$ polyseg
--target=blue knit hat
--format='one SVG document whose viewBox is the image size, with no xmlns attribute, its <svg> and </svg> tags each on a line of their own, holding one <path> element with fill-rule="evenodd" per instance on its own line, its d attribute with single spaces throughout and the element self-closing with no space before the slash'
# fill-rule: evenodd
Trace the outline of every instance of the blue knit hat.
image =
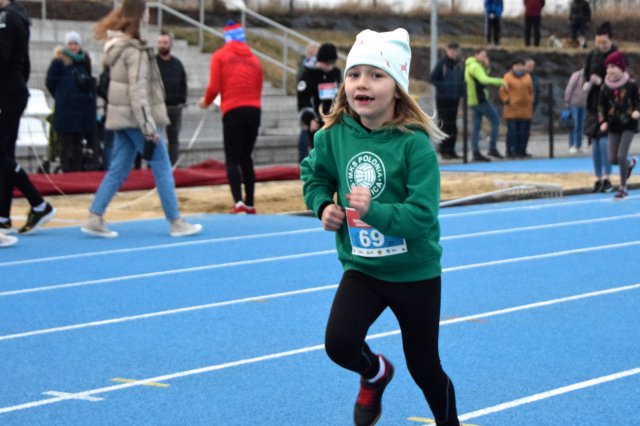
<svg viewBox="0 0 640 426">
<path fill-rule="evenodd" d="M 233 20 L 229 20 L 224 28 L 224 38 L 225 42 L 236 41 L 242 42 L 246 42 L 245 33 L 240 23 L 237 23 Z"/>
<path fill-rule="evenodd" d="M 369 65 L 377 67 L 383 70 L 389 74 L 405 92 L 408 92 L 409 78 L 409 70 L 411 59 L 411 51 L 409 43 L 409 34 L 403 27 L 390 32 L 376 32 L 368 29 L 361 32 L 356 36 L 356 40 L 348 55 L 345 70 L 345 77 L 348 70 L 352 67 L 358 65 Z"/>
</svg>

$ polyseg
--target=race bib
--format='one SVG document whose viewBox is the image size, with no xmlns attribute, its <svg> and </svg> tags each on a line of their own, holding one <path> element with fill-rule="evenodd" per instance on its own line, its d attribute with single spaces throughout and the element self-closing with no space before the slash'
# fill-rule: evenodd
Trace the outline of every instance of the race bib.
<svg viewBox="0 0 640 426">
<path fill-rule="evenodd" d="M 407 252 L 406 241 L 401 238 L 385 235 L 361 220 L 359 215 L 355 209 L 346 207 L 347 222 L 352 246 L 352 254 L 364 257 L 381 257 L 405 253 Z"/>
<path fill-rule="evenodd" d="M 319 100 L 333 100 L 337 93 L 338 87 L 336 82 L 331 82 L 329 83 L 323 83 L 318 85 Z"/>
</svg>

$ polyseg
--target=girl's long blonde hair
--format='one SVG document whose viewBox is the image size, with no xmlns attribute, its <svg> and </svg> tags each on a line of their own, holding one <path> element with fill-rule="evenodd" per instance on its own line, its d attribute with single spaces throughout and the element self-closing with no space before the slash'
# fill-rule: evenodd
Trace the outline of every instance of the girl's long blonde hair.
<svg viewBox="0 0 640 426">
<path fill-rule="evenodd" d="M 140 29 L 141 22 L 147 8 L 145 0 L 124 0 L 121 6 L 114 9 L 97 23 L 94 28 L 94 36 L 96 40 L 106 40 L 108 30 L 117 31 L 121 31 L 129 35 L 133 38 L 141 40 Z"/>
<path fill-rule="evenodd" d="M 425 113 L 420 107 L 414 98 L 408 94 L 396 84 L 396 92 L 398 96 L 396 100 L 393 117 L 391 121 L 384 124 L 387 126 L 394 126 L 405 132 L 410 132 L 414 129 L 417 128 L 428 134 L 432 142 L 439 144 L 446 136 L 435 123 L 434 118 Z M 347 100 L 344 82 L 339 89 L 329 114 L 323 116 L 324 125 L 323 128 L 328 128 L 340 122 L 340 118 L 343 113 L 353 118 L 358 119 L 358 114 L 354 112 Z"/>
</svg>

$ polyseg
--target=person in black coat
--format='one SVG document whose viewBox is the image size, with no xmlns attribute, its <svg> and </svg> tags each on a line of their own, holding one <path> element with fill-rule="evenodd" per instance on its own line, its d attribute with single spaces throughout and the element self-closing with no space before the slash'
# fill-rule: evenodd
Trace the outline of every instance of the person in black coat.
<svg viewBox="0 0 640 426">
<path fill-rule="evenodd" d="M 21 116 L 27 105 L 29 94 L 27 83 L 30 73 L 29 41 L 31 21 L 24 7 L 18 1 L 0 0 L 0 232 L 5 233 L 13 232 L 10 214 L 14 188 L 18 188 L 27 199 L 31 207 L 26 223 L 18 231 L 23 234 L 32 232 L 55 216 L 57 210 L 44 200 L 30 180 L 26 172 L 16 161 L 15 152 Z"/>
<path fill-rule="evenodd" d="M 313 148 L 313 134 L 323 126 L 322 114 L 328 114 L 339 87 L 342 82 L 342 71 L 335 65 L 338 58 L 335 45 L 328 43 L 320 45 L 316 58 L 317 59 L 315 68 L 306 68 L 297 84 L 297 104 L 301 122 L 309 128 L 310 140 L 310 147 Z"/>
<path fill-rule="evenodd" d="M 436 104 L 441 130 L 448 135 L 442 142 L 440 149 L 440 153 L 443 159 L 456 159 L 460 158 L 455 151 L 455 147 L 457 136 L 457 125 L 456 125 L 459 103 L 464 93 L 464 67 L 459 58 L 460 54 L 459 46 L 457 42 L 450 42 L 445 49 L 445 56 L 438 61 L 432 71 L 430 77 L 430 82 L 436 89 Z"/>
<path fill-rule="evenodd" d="M 583 48 L 586 48 L 586 33 L 587 27 L 591 19 L 591 9 L 587 0 L 572 0 L 570 7 L 569 21 L 570 25 L 570 37 L 573 43 Z"/>
<path fill-rule="evenodd" d="M 179 59 L 172 55 L 171 51 L 173 44 L 173 38 L 170 33 L 162 32 L 158 37 L 156 42 L 157 46 L 157 52 L 156 59 L 165 89 L 165 101 L 170 122 L 166 129 L 170 160 L 172 165 L 176 164 L 179 154 L 179 134 L 181 129 L 182 117 L 182 111 L 187 100 L 187 76 L 183 64 Z"/>
<path fill-rule="evenodd" d="M 606 132 L 601 131 L 598 115 L 599 97 L 606 72 L 605 59 L 618 48 L 613 43 L 613 34 L 610 22 L 605 22 L 597 28 L 595 39 L 595 47 L 586 57 L 583 76 L 585 81 L 583 89 L 588 92 L 587 99 L 584 133 L 588 138 L 589 143 L 592 147 L 592 152 L 594 167 L 595 180 L 593 192 L 610 192 L 613 188 L 609 178 L 612 168 L 608 156 L 608 136 Z"/>
<path fill-rule="evenodd" d="M 46 78 L 46 86 L 55 101 L 54 115 L 52 124 L 58 135 L 61 149 L 60 156 L 62 172 L 81 171 L 85 169 L 84 161 L 83 146 L 92 147 L 96 125 L 96 103 L 95 82 L 91 74 L 91 61 L 89 55 L 81 48 L 81 39 L 78 33 L 72 31 L 65 35 L 65 47 L 59 46 L 54 50 L 54 58 L 49 67 Z"/>
</svg>

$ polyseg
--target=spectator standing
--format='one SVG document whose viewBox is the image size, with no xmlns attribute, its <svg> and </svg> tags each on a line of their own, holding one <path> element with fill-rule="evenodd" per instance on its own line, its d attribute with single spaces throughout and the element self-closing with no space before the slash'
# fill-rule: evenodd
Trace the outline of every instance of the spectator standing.
<svg viewBox="0 0 640 426">
<path fill-rule="evenodd" d="M 0 0 L 0 71 L 0 231 L 5 234 L 13 232 L 10 214 L 14 188 L 18 188 L 28 201 L 31 207 L 26 222 L 18 231 L 22 234 L 31 233 L 54 217 L 57 210 L 44 200 L 31 181 L 25 170 L 16 161 L 15 152 L 21 116 L 27 105 L 29 94 L 27 83 L 30 73 L 29 39 L 31 21 L 25 8 L 20 2 L 13 0 Z M 6 245 L 15 243 L 14 238 L 3 238 Z"/>
<path fill-rule="evenodd" d="M 93 146 L 96 129 L 96 92 L 95 81 L 92 76 L 91 60 L 89 54 L 82 49 L 81 38 L 77 32 L 72 31 L 65 34 L 65 46 L 58 46 L 54 52 L 54 57 L 48 69 L 46 79 L 46 86 L 55 101 L 54 113 L 52 125 L 57 133 L 60 150 L 61 169 L 64 173 L 85 170 L 83 146 Z"/>
<path fill-rule="evenodd" d="M 619 164 L 620 184 L 614 198 L 621 199 L 628 196 L 626 183 L 637 163 L 637 158 L 628 159 L 628 153 L 633 138 L 638 129 L 638 120 L 640 116 L 640 97 L 638 84 L 627 74 L 628 61 L 625 55 L 618 51 L 614 51 L 605 59 L 606 74 L 599 98 L 599 114 L 600 128 L 602 132 L 608 132 L 608 156 L 613 164 Z"/>
<path fill-rule="evenodd" d="M 532 33 L 533 31 L 533 45 L 537 47 L 540 45 L 540 30 L 542 9 L 545 7 L 545 0 L 524 0 L 524 37 L 525 45 L 530 47 Z"/>
<path fill-rule="evenodd" d="M 518 59 L 513 62 L 511 69 L 503 77 L 506 84 L 499 89 L 499 96 L 504 106 L 503 111 L 503 118 L 505 119 L 507 126 L 506 140 L 507 150 L 506 154 L 508 158 L 522 158 L 526 156 L 526 148 L 529 136 L 530 123 L 533 116 L 533 100 L 534 92 L 531 77 L 525 70 L 524 60 Z"/>
<path fill-rule="evenodd" d="M 304 55 L 299 60 L 296 78 L 296 82 L 299 82 L 304 72 L 309 69 L 313 69 L 316 67 L 317 59 L 317 54 L 320 44 L 316 42 L 311 42 L 306 46 Z M 308 154 L 311 143 L 309 133 L 309 127 L 300 120 L 300 131 L 298 141 L 298 158 L 300 163 Z"/>
<path fill-rule="evenodd" d="M 182 62 L 172 54 L 172 49 L 174 40 L 171 34 L 163 31 L 158 37 L 156 42 L 157 50 L 156 59 L 161 76 L 165 91 L 165 103 L 170 123 L 166 127 L 166 131 L 168 142 L 168 148 L 170 160 L 172 165 L 176 164 L 179 156 L 179 138 L 182 120 L 182 112 L 187 99 L 188 88 L 187 85 L 187 76 Z"/>
<path fill-rule="evenodd" d="M 104 49 L 105 64 L 110 67 L 110 79 L 108 91 L 108 101 L 105 127 L 114 131 L 114 150 L 110 165 L 96 193 L 90 208 L 89 217 L 80 230 L 87 234 L 100 237 L 116 237 L 118 233 L 107 228 L 103 216 L 109 204 L 130 172 L 137 153 L 143 153 L 152 171 L 166 219 L 170 222 L 170 235 L 174 237 L 188 236 L 199 233 L 203 227 L 198 224 L 191 224 L 181 217 L 175 192 L 173 175 L 161 128 L 168 124 L 162 81 L 153 50 L 141 37 L 140 31 L 142 26 L 148 24 L 149 14 L 145 0 L 125 0 L 95 25 L 95 39 L 106 41 Z"/>
<path fill-rule="evenodd" d="M 436 154 L 431 143 L 432 138 L 437 143 L 444 135 L 408 93 L 411 54 L 407 30 L 401 28 L 381 34 L 367 29 L 359 33 L 347 59 L 345 82 L 339 89 L 334 108 L 326 118 L 326 125 L 316 135 L 316 145 L 300 168 L 305 202 L 320 218 L 324 229 L 336 233 L 336 247 L 344 272 L 333 302 L 326 329 L 325 348 L 328 355 L 336 364 L 359 375 L 360 389 L 354 405 L 353 420 L 356 426 L 373 426 L 382 415 L 382 395 L 394 376 L 394 365 L 384 356 L 373 352 L 365 340 L 367 332 L 375 320 L 389 307 L 395 315 L 402 331 L 403 348 L 409 372 L 425 397 L 439 426 L 458 426 L 454 385 L 442 367 L 438 347 L 439 320 L 441 301 L 440 228 L 438 218 L 440 180 Z"/>
<path fill-rule="evenodd" d="M 487 44 L 492 43 L 494 47 L 500 47 L 501 25 L 501 16 L 503 12 L 503 0 L 484 0 L 485 14 L 485 35 Z"/>
<path fill-rule="evenodd" d="M 596 29 L 595 42 L 596 47 L 587 55 L 583 73 L 585 81 L 583 88 L 587 93 L 587 101 L 584 131 L 592 147 L 592 155 L 596 180 L 592 192 L 609 192 L 613 190 L 609 177 L 611 173 L 611 164 L 608 157 L 608 138 L 606 132 L 601 131 L 598 116 L 599 96 L 606 72 L 605 59 L 618 48 L 613 43 L 612 27 L 609 22 L 605 22 Z"/>
<path fill-rule="evenodd" d="M 489 57 L 486 49 L 480 48 L 475 53 L 465 61 L 465 69 L 464 73 L 467 91 L 467 95 L 468 105 L 472 108 L 473 116 L 472 141 L 473 161 L 489 161 L 491 160 L 480 153 L 479 140 L 483 116 L 489 120 L 491 125 L 490 141 L 489 146 L 488 155 L 499 159 L 504 157 L 497 151 L 497 142 L 499 131 L 500 118 L 495 108 L 489 99 L 489 93 L 486 85 L 500 86 L 504 84 L 503 79 L 488 76 L 489 66 Z"/>
<path fill-rule="evenodd" d="M 438 61 L 432 71 L 430 77 L 430 82 L 436 89 L 436 105 L 441 129 L 447 136 L 442 142 L 440 146 L 440 154 L 443 159 L 456 159 L 460 158 L 457 154 L 455 148 L 457 136 L 457 117 L 460 100 L 464 93 L 464 70 L 463 65 L 460 60 L 460 48 L 458 43 L 454 41 L 448 44 L 445 50 L 445 56 Z"/>
<path fill-rule="evenodd" d="M 297 86 L 297 104 L 301 122 L 309 128 L 310 148 L 314 147 L 313 134 L 323 126 L 323 116 L 329 113 L 339 87 L 342 82 L 342 75 L 340 69 L 335 65 L 338 57 L 336 46 L 330 43 L 326 43 L 321 45 L 318 51 L 316 64 L 315 68 L 309 68 L 305 70 L 300 79 Z"/>
<path fill-rule="evenodd" d="M 220 95 L 223 126 L 223 139 L 227 174 L 234 203 L 229 213 L 240 213 L 255 214 L 256 210 L 254 206 L 255 174 L 252 156 L 260 125 L 261 113 L 261 101 L 263 81 L 262 67 L 260 62 L 247 45 L 244 30 L 240 24 L 230 19 L 224 28 L 225 45 L 211 55 L 209 82 L 205 93 L 198 103 L 201 108 L 206 108 Z M 242 197 L 242 185 L 244 181 L 245 198 Z"/>
<path fill-rule="evenodd" d="M 583 90 L 584 82 L 584 70 L 580 69 L 572 73 L 564 92 L 564 100 L 565 108 L 569 109 L 571 113 L 571 117 L 573 121 L 573 127 L 569 132 L 569 143 L 570 153 L 574 154 L 582 152 L 582 142 L 587 96 L 587 92 Z"/>
<path fill-rule="evenodd" d="M 570 37 L 575 46 L 579 46 L 582 48 L 587 48 L 586 37 L 587 26 L 591 20 L 591 9 L 587 0 L 572 0 L 570 7 L 569 21 L 570 27 Z"/>
</svg>

